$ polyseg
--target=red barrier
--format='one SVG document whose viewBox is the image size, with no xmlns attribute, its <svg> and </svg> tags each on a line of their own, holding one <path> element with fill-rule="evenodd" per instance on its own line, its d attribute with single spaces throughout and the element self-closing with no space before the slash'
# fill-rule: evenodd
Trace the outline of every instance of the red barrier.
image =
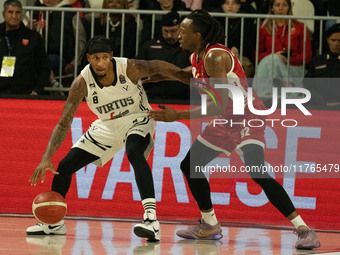
<svg viewBox="0 0 340 255">
<path fill-rule="evenodd" d="M 275 173 L 275 178 L 282 184 L 305 221 L 313 228 L 340 230 L 340 206 L 337 199 L 340 194 L 340 183 L 336 169 L 340 163 L 339 154 L 340 150 L 338 124 L 340 112 L 322 111 L 311 111 L 312 116 L 305 116 L 298 110 L 288 110 L 287 116 L 280 116 L 280 112 L 271 115 L 269 119 L 280 119 L 280 121 L 267 121 L 266 138 L 267 145 L 266 160 L 272 167 L 290 167 L 288 173 Z M 64 101 L 55 101 L 0 99 L 1 114 L 0 153 L 1 160 L 0 169 L 0 213 L 31 214 L 31 204 L 37 194 L 50 188 L 53 176 L 48 171 L 44 183 L 32 188 L 28 181 L 43 154 L 50 135 L 61 114 Z M 68 215 L 108 217 L 141 218 L 143 212 L 133 174 L 127 161 L 126 155 L 122 152 L 100 169 L 92 165 L 77 172 L 73 179 L 71 187 L 66 199 L 68 206 Z M 198 208 L 188 189 L 178 165 L 185 155 L 191 143 L 191 135 L 188 121 L 170 123 L 158 122 L 155 135 L 155 146 L 148 160 L 152 168 L 155 184 L 158 218 L 163 219 L 194 219 L 200 216 Z M 241 174 L 235 178 L 210 178 L 212 196 L 216 213 L 220 221 L 243 222 L 291 226 L 289 222 L 268 202 L 261 189 L 252 180 L 244 179 Z M 62 145 L 53 158 L 56 169 L 59 162 L 65 155 L 72 145 L 87 128 L 96 117 L 83 102 L 77 112 L 71 129 Z M 222 166 L 227 164 L 238 169 L 244 164 L 234 152 L 229 160 L 223 156 L 214 161 L 216 165 Z M 299 126 L 292 128 L 282 127 L 282 119 L 295 119 Z M 175 109 L 185 109 L 188 107 L 176 105 Z M 316 173 L 304 173 L 308 169 Z M 284 125 L 291 125 L 293 121 L 284 123 Z"/>
</svg>

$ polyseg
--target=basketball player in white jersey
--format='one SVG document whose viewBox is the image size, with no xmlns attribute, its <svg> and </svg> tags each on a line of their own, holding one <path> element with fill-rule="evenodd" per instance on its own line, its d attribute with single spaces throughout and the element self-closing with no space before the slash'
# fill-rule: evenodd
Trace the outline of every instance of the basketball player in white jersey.
<svg viewBox="0 0 340 255">
<path fill-rule="evenodd" d="M 257 166 L 258 172 L 249 172 L 251 178 L 263 189 L 269 200 L 296 228 L 298 238 L 296 249 L 312 249 L 320 246 L 316 233 L 307 226 L 297 212 L 288 195 L 280 184 L 267 173 L 261 170 L 264 165 L 264 127 L 254 127 L 238 125 L 230 127 L 226 125 L 215 127 L 209 124 L 205 129 L 196 139 L 181 164 L 181 169 L 187 180 L 190 189 L 201 211 L 202 219 L 199 225 L 191 228 L 177 231 L 177 236 L 188 239 L 222 239 L 222 231 L 215 214 L 211 200 L 209 183 L 201 171 L 201 178 L 191 178 L 190 173 L 195 173 L 195 166 L 204 166 L 223 152 L 229 156 L 234 150 L 244 156 L 245 164 L 250 170 Z M 238 79 L 240 83 L 234 83 L 243 93 L 244 98 L 248 98 L 247 89 L 248 85 L 245 81 L 246 76 L 239 61 L 229 49 L 220 43 L 224 41 L 224 34 L 220 24 L 205 11 L 194 11 L 183 20 L 180 26 L 179 42 L 182 48 L 193 52 L 191 59 L 192 66 L 183 70 L 191 73 L 194 78 L 227 79 L 227 78 Z M 216 107 L 213 102 L 207 104 L 207 111 L 208 115 L 229 120 L 230 119 L 237 123 L 254 118 L 258 119 L 262 116 L 254 116 L 246 106 L 244 115 L 233 115 L 233 104 L 227 89 L 216 89 L 223 104 Z M 155 120 L 166 121 L 173 121 L 181 119 L 201 118 L 201 107 L 196 108 L 185 111 L 176 111 L 168 106 L 162 111 L 150 110 L 149 116 Z M 264 105 L 254 92 L 253 97 L 253 105 L 259 110 L 264 109 Z"/>
<path fill-rule="evenodd" d="M 83 62 L 89 62 L 73 82 L 70 88 L 68 97 L 63 110 L 62 116 L 52 132 L 48 145 L 40 163 L 35 170 L 30 179 L 31 185 L 36 185 L 40 176 L 43 183 L 45 176 L 45 172 L 50 169 L 54 175 L 52 186 L 52 191 L 56 191 L 65 197 L 70 187 L 72 175 L 78 170 L 90 163 L 102 166 L 107 162 L 125 145 L 128 159 L 134 169 L 136 181 L 142 200 L 144 210 L 143 223 L 135 225 L 134 231 L 137 236 L 145 238 L 149 241 L 159 241 L 159 223 L 156 217 L 156 207 L 153 180 L 151 170 L 146 160 L 153 146 L 153 136 L 155 128 L 154 120 L 149 119 L 147 115 L 150 106 L 141 83 L 141 78 L 163 73 L 175 77 L 181 77 L 182 70 L 163 61 L 146 61 L 121 58 L 113 58 L 113 53 L 111 49 L 109 40 L 102 36 L 98 36 L 90 39 L 83 51 Z M 89 107 L 98 117 L 59 164 L 57 171 L 50 160 L 65 138 L 67 134 L 77 109 L 84 97 Z M 48 234 L 66 234 L 66 226 L 63 220 L 55 225 L 44 225 L 40 223 L 27 229 L 27 235 Z"/>
</svg>

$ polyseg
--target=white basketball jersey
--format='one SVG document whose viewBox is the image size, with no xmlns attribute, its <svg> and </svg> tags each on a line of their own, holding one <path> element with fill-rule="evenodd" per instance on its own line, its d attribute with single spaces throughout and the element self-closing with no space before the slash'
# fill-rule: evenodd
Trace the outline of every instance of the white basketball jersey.
<svg viewBox="0 0 340 255">
<path fill-rule="evenodd" d="M 89 108 L 97 115 L 100 120 L 104 121 L 111 120 L 137 113 L 146 113 L 151 108 L 148 102 L 147 97 L 140 80 L 139 80 L 137 85 L 133 83 L 127 76 L 126 72 L 127 64 L 127 58 L 113 58 L 112 62 L 115 79 L 111 87 L 105 87 L 100 84 L 92 68 L 89 63 L 81 72 L 81 74 L 86 81 L 88 92 L 86 99 Z"/>
</svg>

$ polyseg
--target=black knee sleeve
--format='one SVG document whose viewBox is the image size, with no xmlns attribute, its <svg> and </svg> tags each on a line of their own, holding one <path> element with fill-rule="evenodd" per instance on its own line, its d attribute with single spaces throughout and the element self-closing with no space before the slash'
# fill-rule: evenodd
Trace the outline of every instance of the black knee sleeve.
<svg viewBox="0 0 340 255">
<path fill-rule="evenodd" d="M 55 191 L 59 193 L 64 197 L 68 191 L 70 186 L 73 174 L 80 169 L 90 163 L 98 159 L 99 157 L 89 153 L 81 149 L 77 148 L 72 148 L 69 152 L 60 162 L 56 171 L 60 174 L 54 176 L 52 184 L 52 191 Z"/>
<path fill-rule="evenodd" d="M 150 133 L 145 137 L 135 134 L 133 134 L 128 136 L 126 144 L 126 150 L 127 156 L 129 161 L 133 167 L 136 181 L 142 200 L 148 198 L 155 198 L 153 179 L 151 170 L 144 156 L 144 153 L 150 141 Z"/>
<path fill-rule="evenodd" d="M 208 181 L 202 172 L 198 173 L 195 172 L 195 178 L 191 178 L 190 173 L 191 171 L 195 171 L 195 166 L 204 166 L 209 163 L 212 159 L 216 158 L 221 152 L 215 151 L 207 147 L 201 143 L 196 140 L 192 146 L 184 159 L 181 163 L 180 167 L 186 179 L 191 192 L 195 199 L 201 211 L 209 210 L 212 208 L 212 204 L 210 194 L 210 187 Z"/>
</svg>

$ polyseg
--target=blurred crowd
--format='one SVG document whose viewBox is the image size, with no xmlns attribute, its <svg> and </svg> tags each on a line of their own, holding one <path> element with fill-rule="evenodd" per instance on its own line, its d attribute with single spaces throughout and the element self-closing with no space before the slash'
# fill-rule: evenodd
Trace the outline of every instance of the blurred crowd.
<svg viewBox="0 0 340 255">
<path fill-rule="evenodd" d="M 265 99 L 271 98 L 272 87 L 306 87 L 312 92 L 312 104 L 332 107 L 340 104 L 340 84 L 330 78 L 340 78 L 340 2 L 336 0 L 158 0 L 28 0 L 24 1 L 6 0 L 3 9 L 3 21 L 0 25 L 1 72 L 0 77 L 0 94 L 51 94 L 64 97 L 65 90 L 58 77 L 72 77 L 81 70 L 77 60 L 86 41 L 96 35 L 104 35 L 110 39 L 114 56 L 149 60 L 156 59 L 165 60 L 183 68 L 190 65 L 189 58 L 191 53 L 181 50 L 178 40 L 180 23 L 184 16 L 180 16 L 178 12 L 202 9 L 212 13 L 227 13 L 222 17 L 216 17 L 226 31 L 225 45 L 238 57 L 243 66 L 248 78 L 254 78 L 251 84 L 259 96 Z M 148 97 L 159 102 L 170 99 L 188 103 L 194 92 L 184 84 L 169 81 L 158 84 L 144 84 Z M 53 11 L 32 11 L 24 12 L 20 3 L 26 6 L 43 6 L 53 8 L 75 7 L 80 8 L 126 10 L 126 9 L 167 11 L 165 15 L 144 15 L 97 12 L 91 13 L 66 11 L 63 15 L 60 9 Z M 253 15 L 244 15 L 244 19 L 235 14 L 262 14 L 281 15 L 276 18 L 258 18 Z M 294 18 L 308 15 L 323 17 L 321 21 Z M 326 86 L 318 81 L 314 78 L 329 79 Z M 46 91 L 43 87 L 51 87 L 53 92 Z"/>
</svg>

